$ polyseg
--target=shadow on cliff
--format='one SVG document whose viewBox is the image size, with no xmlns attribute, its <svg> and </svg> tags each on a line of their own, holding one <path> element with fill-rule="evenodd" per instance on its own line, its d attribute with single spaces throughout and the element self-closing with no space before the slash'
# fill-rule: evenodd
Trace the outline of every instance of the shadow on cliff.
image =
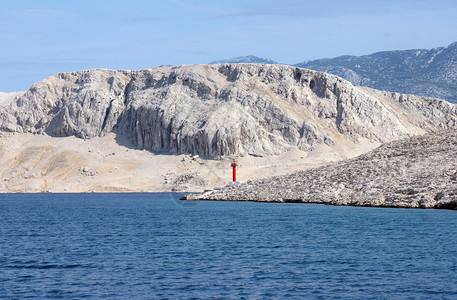
<svg viewBox="0 0 457 300">
<path fill-rule="evenodd" d="M 114 130 L 112 131 L 115 135 L 115 140 L 118 145 L 123 146 L 129 149 L 136 150 L 143 150 L 143 149 L 135 145 L 134 144 L 129 137 Z M 146 150 L 153 153 L 153 152 L 148 149 L 144 149 Z M 153 154 L 158 154 L 156 153 L 155 153 Z"/>
<path fill-rule="evenodd" d="M 171 153 L 165 150 L 159 151 L 153 151 L 152 149 L 140 147 L 134 144 L 129 136 L 118 132 L 114 130 L 111 132 L 115 134 L 115 140 L 118 145 L 125 147 L 132 150 L 138 150 L 147 151 L 155 155 L 168 155 L 172 156 L 185 155 L 193 155 L 190 153 Z"/>
<path fill-rule="evenodd" d="M 133 144 L 131 140 L 127 135 L 119 133 L 120 132 L 112 131 L 115 135 L 115 140 L 118 145 L 125 147 L 132 150 L 140 150 L 147 151 L 155 155 L 163 155 L 176 156 L 181 154 L 173 154 L 168 152 L 162 151 L 161 152 L 153 151 L 150 149 L 141 148 Z M 177 186 L 172 188 L 168 194 L 169 199 L 173 201 L 180 207 L 185 208 L 189 208 L 198 205 L 199 201 L 192 201 L 182 200 L 184 196 L 185 196 L 191 193 L 180 190 Z M 211 168 L 207 166 L 212 174 L 219 177 Z M 185 172 L 179 176 L 182 177 L 186 176 L 187 172 Z"/>
</svg>

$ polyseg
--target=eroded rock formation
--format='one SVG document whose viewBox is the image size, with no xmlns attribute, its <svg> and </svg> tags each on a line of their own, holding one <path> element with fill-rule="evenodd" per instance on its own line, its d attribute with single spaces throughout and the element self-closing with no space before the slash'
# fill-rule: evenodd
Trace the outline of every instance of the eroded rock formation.
<svg viewBox="0 0 457 300">
<path fill-rule="evenodd" d="M 184 153 L 196 154 L 209 158 L 233 155 L 265 155 L 278 154 L 296 147 L 306 151 L 322 147 L 336 147 L 343 141 L 357 142 L 361 139 L 377 142 L 385 142 L 404 137 L 457 126 L 457 107 L 442 100 L 375 91 L 367 88 L 359 88 L 336 76 L 291 66 L 250 64 L 220 64 L 171 67 L 134 71 L 92 70 L 58 74 L 35 84 L 0 113 L 0 130 L 18 132 L 46 133 L 52 136 L 76 136 L 82 138 L 92 138 L 112 131 L 128 136 L 137 147 L 173 154 Z"/>
</svg>

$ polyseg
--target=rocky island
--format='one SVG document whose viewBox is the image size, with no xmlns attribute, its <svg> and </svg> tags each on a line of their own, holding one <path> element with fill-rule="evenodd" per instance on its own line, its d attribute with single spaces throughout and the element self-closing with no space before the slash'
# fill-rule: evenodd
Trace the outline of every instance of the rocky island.
<svg viewBox="0 0 457 300">
<path fill-rule="evenodd" d="M 385 144 L 374 150 L 355 158 L 304 171 L 300 171 L 290 174 L 249 181 L 241 184 L 228 186 L 220 190 L 205 193 L 201 195 L 188 197 L 192 199 L 225 200 L 240 200 L 275 202 L 316 203 L 339 205 L 394 207 L 427 208 L 438 208 L 457 209 L 457 130 L 453 129 L 400 140 Z"/>
</svg>

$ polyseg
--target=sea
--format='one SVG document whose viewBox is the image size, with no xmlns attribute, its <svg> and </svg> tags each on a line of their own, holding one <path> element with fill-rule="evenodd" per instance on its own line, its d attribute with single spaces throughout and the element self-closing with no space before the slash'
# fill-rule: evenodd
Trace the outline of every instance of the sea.
<svg viewBox="0 0 457 300">
<path fill-rule="evenodd" d="M 199 201 L 180 201 L 181 194 L 157 193 L 88 194 L 0 194 L 0 299 L 457 299 L 457 211 L 412 209 L 333 206 L 313 204 Z"/>
</svg>

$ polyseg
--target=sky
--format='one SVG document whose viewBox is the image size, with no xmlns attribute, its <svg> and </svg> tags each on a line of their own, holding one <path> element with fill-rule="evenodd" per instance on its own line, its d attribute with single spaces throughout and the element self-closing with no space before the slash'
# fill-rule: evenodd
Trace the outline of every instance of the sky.
<svg viewBox="0 0 457 300">
<path fill-rule="evenodd" d="M 457 1 L 453 0 L 300 0 L 201 0 L 146 0 L 77 0 L 69 1 L 55 0 L 0 0 L 0 91 L 6 92 L 27 90 L 33 83 L 58 73 L 97 68 L 120 69 L 143 69 L 166 65 L 203 64 L 216 60 L 239 56 L 252 55 L 268 58 L 281 63 L 294 64 L 308 60 L 346 55 L 363 55 L 386 50 L 427 49 L 448 45 L 457 41 Z"/>
</svg>

